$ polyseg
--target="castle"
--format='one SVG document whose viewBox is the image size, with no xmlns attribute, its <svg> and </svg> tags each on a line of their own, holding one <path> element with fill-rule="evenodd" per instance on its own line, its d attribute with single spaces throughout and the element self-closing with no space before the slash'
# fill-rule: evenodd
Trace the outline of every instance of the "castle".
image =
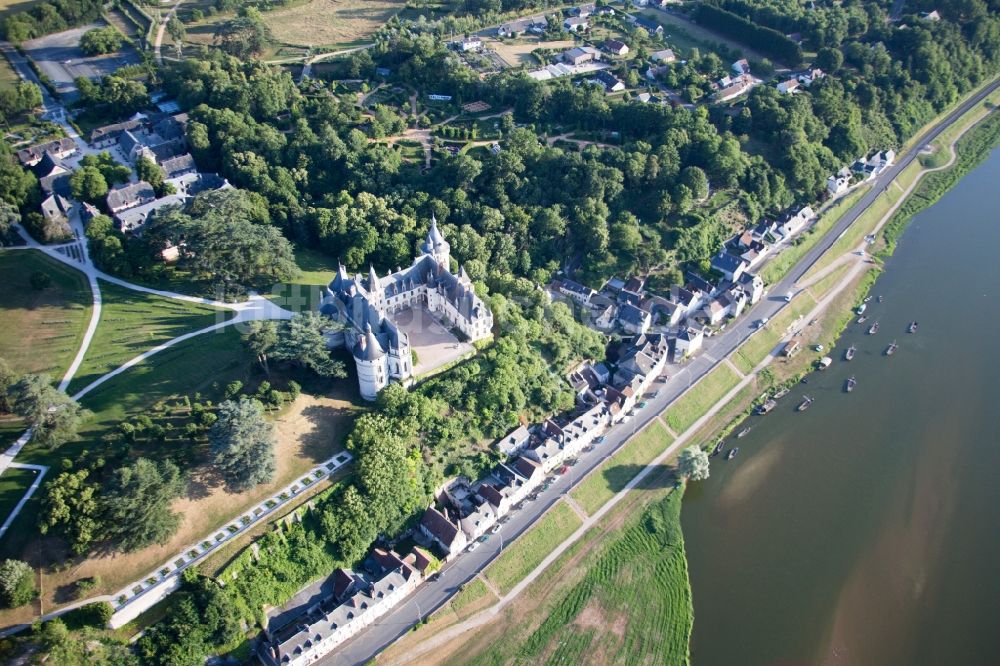
<svg viewBox="0 0 1000 666">
<path fill-rule="evenodd" d="M 359 274 L 351 278 L 341 264 L 321 303 L 321 311 L 351 325 L 345 336 L 345 342 L 356 362 L 361 396 L 371 401 L 392 380 L 407 382 L 413 375 L 413 360 L 409 337 L 392 318 L 394 314 L 404 309 L 424 307 L 439 317 L 445 325 L 459 329 L 471 342 L 490 336 L 493 322 L 492 313 L 475 293 L 471 281 L 462 267 L 456 277 L 450 270 L 450 248 L 432 216 L 431 226 L 419 255 L 410 267 L 380 278 L 372 267 L 365 280 Z"/>
</svg>

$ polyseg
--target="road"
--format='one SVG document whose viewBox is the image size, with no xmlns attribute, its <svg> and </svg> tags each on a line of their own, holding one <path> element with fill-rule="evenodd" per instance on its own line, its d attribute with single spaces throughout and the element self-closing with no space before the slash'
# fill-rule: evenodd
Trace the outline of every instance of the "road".
<svg viewBox="0 0 1000 666">
<path fill-rule="evenodd" d="M 761 300 L 735 325 L 721 335 L 707 339 L 703 353 L 685 364 L 667 383 L 653 385 L 660 387 L 660 395 L 648 400 L 649 405 L 630 420 L 609 430 L 605 442 L 579 457 L 579 463 L 565 476 L 560 478 L 534 502 L 528 502 L 521 511 L 513 513 L 501 533 L 471 553 L 465 553 L 444 567 L 438 580 L 421 585 L 414 594 L 361 633 L 316 663 L 322 666 L 358 666 L 366 663 L 411 628 L 415 622 L 430 615 L 499 555 L 501 549 L 526 530 L 580 480 L 619 448 L 635 433 L 661 414 L 695 382 L 731 355 L 755 330 L 753 322 L 764 317 L 773 318 L 786 304 L 781 295 L 796 288 L 798 281 L 875 200 L 882 191 L 918 156 L 920 147 L 932 141 L 959 118 L 1000 86 L 1000 78 L 961 105 L 921 137 L 910 150 L 899 156 L 898 161 L 878 178 L 874 185 L 778 283 L 769 288 L 772 296 Z"/>
</svg>

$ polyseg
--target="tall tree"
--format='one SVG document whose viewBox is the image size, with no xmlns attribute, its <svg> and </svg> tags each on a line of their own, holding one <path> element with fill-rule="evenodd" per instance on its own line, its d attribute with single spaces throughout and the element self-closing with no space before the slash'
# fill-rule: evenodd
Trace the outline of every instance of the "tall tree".
<svg viewBox="0 0 1000 666">
<path fill-rule="evenodd" d="M 268 355 L 274 348 L 278 341 L 278 325 L 272 320 L 259 321 L 255 320 L 250 323 L 248 332 L 243 337 L 244 345 L 254 354 L 264 370 L 270 376 L 268 361 Z"/>
<path fill-rule="evenodd" d="M 316 312 L 308 311 L 294 315 L 284 326 L 273 354 L 274 358 L 295 362 L 322 376 L 341 378 L 346 376 L 344 364 L 331 356 L 324 333 L 328 329 L 332 327 L 332 322 L 326 317 Z"/>
<path fill-rule="evenodd" d="M 273 478 L 275 467 L 274 447 L 275 438 L 273 425 L 266 419 L 261 402 L 243 396 L 238 402 L 231 400 L 220 403 L 218 411 L 218 419 L 209 430 L 208 437 L 213 455 L 214 463 L 230 487 L 240 493 L 259 484 L 268 482 Z"/>
<path fill-rule="evenodd" d="M 75 437 L 81 418 L 81 410 L 78 404 L 68 396 L 52 386 L 52 379 L 47 375 L 31 375 L 24 376 L 13 385 L 10 390 L 14 411 L 25 419 L 33 428 L 32 440 L 51 449 Z"/>
<path fill-rule="evenodd" d="M 174 463 L 167 461 L 158 464 L 148 459 L 138 458 L 134 463 L 116 470 L 104 492 L 100 505 L 108 536 L 119 549 L 126 551 L 136 550 L 153 544 L 163 544 L 172 536 L 180 523 L 180 517 L 171 510 L 171 503 L 185 491 L 186 480 Z"/>
<path fill-rule="evenodd" d="M 30 602 L 35 594 L 34 570 L 27 563 L 19 560 L 8 559 L 0 563 L 0 601 L 5 607 L 12 608 L 22 606 Z"/>
<path fill-rule="evenodd" d="M 45 486 L 45 492 L 42 501 L 39 530 L 43 534 L 54 528 L 58 529 L 67 540 L 73 553 L 79 555 L 86 553 L 94 540 L 98 537 L 101 525 L 98 513 L 98 497 L 99 485 L 88 480 L 89 470 L 81 470 L 74 472 L 66 472 L 61 474 Z"/>
<path fill-rule="evenodd" d="M 108 184 L 104 176 L 98 168 L 93 166 L 86 166 L 75 171 L 71 176 L 69 182 L 73 197 L 79 200 L 94 204 L 102 200 L 108 193 Z"/>
<path fill-rule="evenodd" d="M 708 479 L 710 471 L 710 465 L 708 453 L 698 446 L 694 445 L 688 447 L 681 452 L 678 461 L 678 465 L 679 473 L 684 477 L 690 480 L 697 481 Z"/>
</svg>

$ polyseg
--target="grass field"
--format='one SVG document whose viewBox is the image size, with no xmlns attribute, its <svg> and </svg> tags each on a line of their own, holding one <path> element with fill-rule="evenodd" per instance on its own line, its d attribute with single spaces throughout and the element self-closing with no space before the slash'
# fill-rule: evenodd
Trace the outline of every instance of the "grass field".
<svg viewBox="0 0 1000 666">
<path fill-rule="evenodd" d="M 24 495 L 37 476 L 37 470 L 10 467 L 5 470 L 0 477 L 0 525 L 4 521 Z"/>
<path fill-rule="evenodd" d="M 72 360 L 81 342 L 89 316 L 92 302 L 89 286 L 83 274 L 59 263 L 34 250 L 10 250 L 0 252 L 0 307 L 3 314 L 3 323 L 0 327 L 0 357 L 5 358 L 18 373 L 47 372 L 56 380 L 61 379 Z M 47 274 L 53 282 L 49 287 L 38 291 L 31 284 L 31 276 L 38 272 Z"/>
<path fill-rule="evenodd" d="M 623 489 L 640 470 L 668 447 L 674 440 L 659 421 L 652 421 L 648 427 L 631 440 L 613 456 L 598 467 L 576 488 L 570 493 L 573 498 L 590 516 L 594 513 L 617 493 Z"/>
<path fill-rule="evenodd" d="M 719 365 L 669 407 L 666 414 L 666 420 L 671 429 L 678 434 L 684 432 L 714 404 L 738 383 L 740 379 L 733 370 L 726 365 Z"/>
<path fill-rule="evenodd" d="M 735 364 L 741 371 L 748 373 L 768 355 L 785 335 L 789 326 L 798 318 L 811 310 L 816 305 L 816 301 L 807 293 L 801 293 L 794 298 L 792 302 L 763 329 L 757 332 L 741 345 L 737 353 L 733 358 Z"/>
<path fill-rule="evenodd" d="M 101 282 L 102 310 L 98 327 L 89 349 L 69 389 L 71 394 L 138 355 L 163 342 L 192 331 L 207 327 L 230 318 L 234 313 L 215 308 L 134 291 L 108 283 Z"/>
<path fill-rule="evenodd" d="M 320 47 L 340 45 L 348 46 L 368 38 L 395 14 L 405 7 L 405 0 L 341 0 L 335 3 L 328 0 L 312 0 L 289 8 L 266 12 L 263 18 L 277 40 L 286 44 Z"/>
<path fill-rule="evenodd" d="M 485 575 L 502 594 L 506 594 L 520 581 L 540 564 L 545 557 L 583 523 L 574 511 L 564 502 L 558 502 L 533 527 L 523 534 L 495 560 L 485 570 Z"/>
<path fill-rule="evenodd" d="M 554 601 L 516 619 L 518 626 L 491 643 L 478 645 L 453 659 L 451 663 L 502 664 L 666 664 L 677 666 L 689 663 L 688 646 L 693 623 L 693 608 L 682 533 L 680 528 L 681 492 L 672 493 L 629 518 L 623 530 L 612 535 L 598 551 L 584 560 L 585 573 L 575 585 L 557 590 L 559 595 Z"/>
</svg>

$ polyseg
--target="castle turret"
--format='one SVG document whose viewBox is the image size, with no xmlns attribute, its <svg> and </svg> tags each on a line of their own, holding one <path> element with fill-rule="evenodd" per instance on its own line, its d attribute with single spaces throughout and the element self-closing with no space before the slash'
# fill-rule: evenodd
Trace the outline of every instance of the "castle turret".
<svg viewBox="0 0 1000 666">
<path fill-rule="evenodd" d="M 437 227 L 436 217 L 432 215 L 431 225 L 424 243 L 421 248 L 424 253 L 432 256 L 436 261 L 447 269 L 449 268 L 450 246 Z"/>
<path fill-rule="evenodd" d="M 373 331 L 371 324 L 367 323 L 363 334 L 359 334 L 352 351 L 357 367 L 360 390 L 362 397 L 369 400 L 374 400 L 378 392 L 388 384 L 388 374 L 386 354 Z"/>
</svg>

